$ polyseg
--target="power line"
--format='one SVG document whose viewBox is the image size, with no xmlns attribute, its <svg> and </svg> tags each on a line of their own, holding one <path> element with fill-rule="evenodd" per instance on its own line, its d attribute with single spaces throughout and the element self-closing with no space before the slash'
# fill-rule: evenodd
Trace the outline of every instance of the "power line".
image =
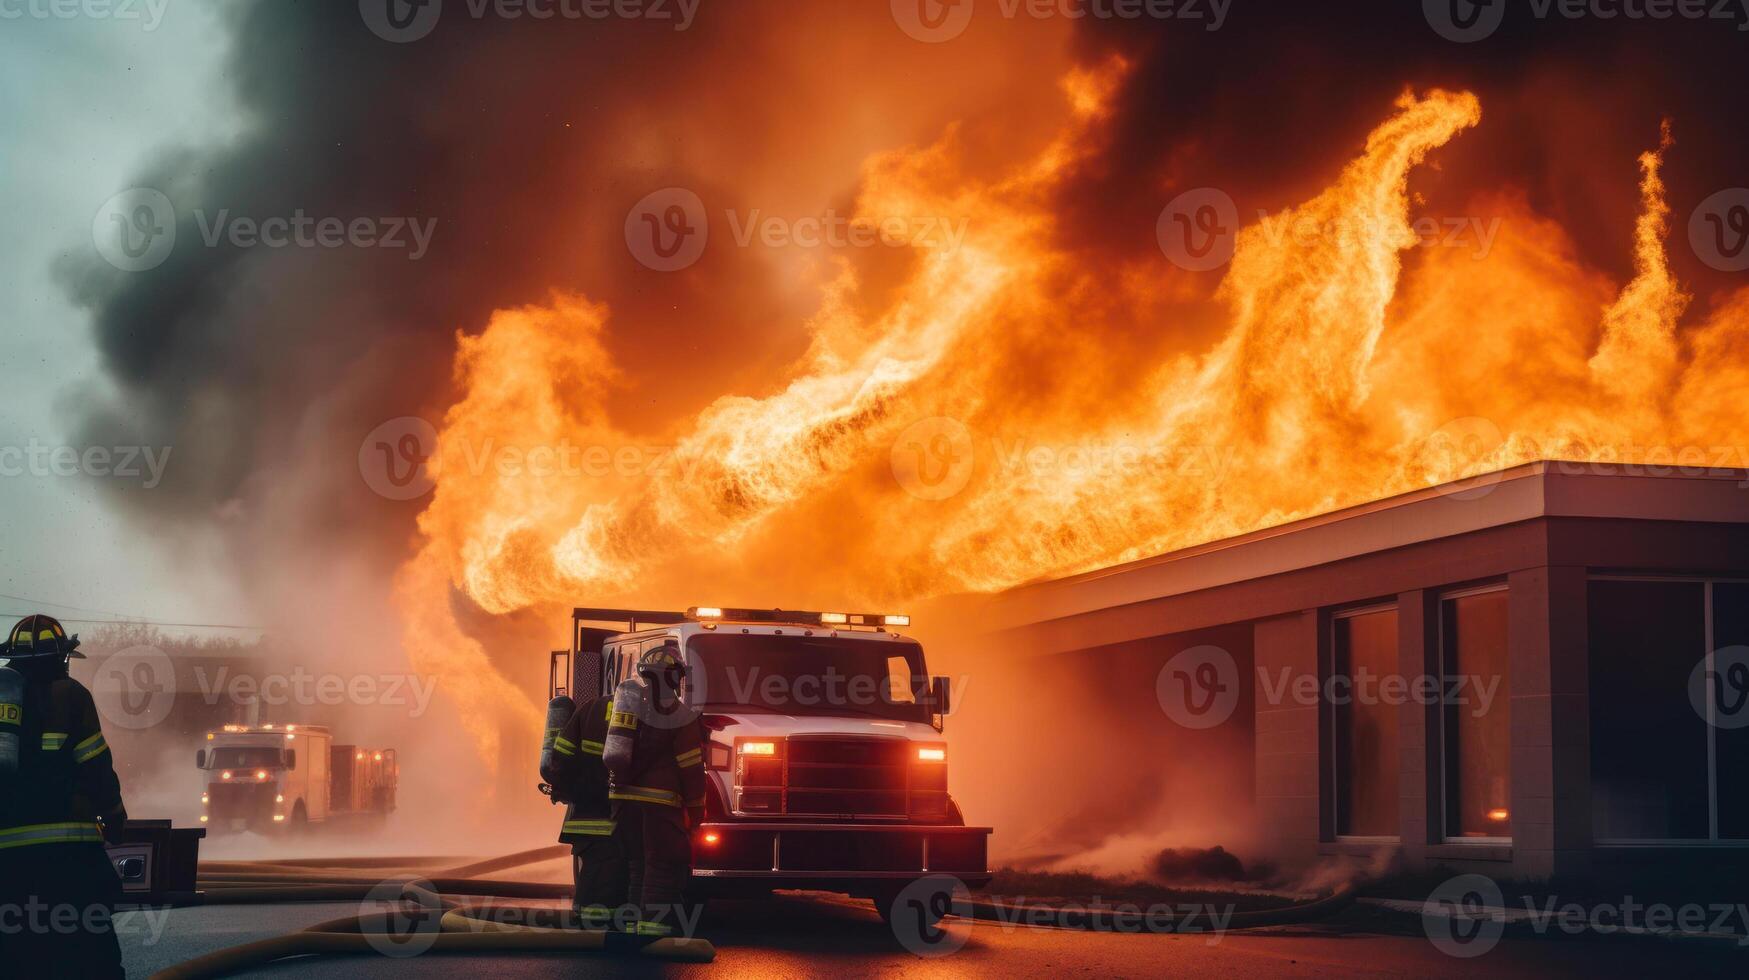
<svg viewBox="0 0 1749 980">
<path fill-rule="evenodd" d="M 201 629 L 266 632 L 265 628 L 256 626 L 225 624 L 180 623 L 141 619 L 114 618 L 108 619 L 85 619 L 70 617 L 55 617 L 64 622 L 86 625 L 137 625 L 170 628 Z M 23 617 L 32 614 L 21 612 L 0 612 L 0 617 Z"/>
<path fill-rule="evenodd" d="M 102 619 L 83 619 L 71 617 L 55 617 L 68 622 L 89 625 L 143 625 L 168 628 L 207 629 L 265 632 L 262 627 L 227 624 L 204 624 L 163 622 L 119 612 L 41 600 L 12 594 L 0 593 L 0 597 L 39 606 L 45 606 L 99 614 L 110 618 Z M 32 613 L 10 613 L 0 612 L 0 617 L 10 616 L 23 617 Z"/>
<path fill-rule="evenodd" d="M 23 596 L 4 593 L 0 593 L 0 598 L 10 599 L 38 606 L 49 606 L 60 608 L 124 618 L 134 618 L 125 613 L 119 613 L 114 611 L 46 601 Z"/>
</svg>

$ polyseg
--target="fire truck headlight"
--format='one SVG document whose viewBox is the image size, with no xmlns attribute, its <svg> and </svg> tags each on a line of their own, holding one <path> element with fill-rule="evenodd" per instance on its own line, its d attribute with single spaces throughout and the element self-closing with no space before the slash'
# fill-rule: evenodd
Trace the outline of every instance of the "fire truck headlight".
<svg viewBox="0 0 1749 980">
<path fill-rule="evenodd" d="M 708 832 L 703 835 L 703 842 L 708 845 L 716 845 L 720 840 L 720 835 L 715 832 Z"/>
<path fill-rule="evenodd" d="M 200 822 L 204 823 L 209 822 L 209 816 L 204 814 L 200 816 Z"/>
<path fill-rule="evenodd" d="M 208 794 L 203 793 L 200 801 L 203 805 L 207 805 L 210 802 Z"/>
<path fill-rule="evenodd" d="M 918 758 L 921 762 L 944 763 L 946 759 L 946 752 L 944 747 L 920 747 L 918 751 Z"/>
<path fill-rule="evenodd" d="M 763 741 L 740 742 L 739 751 L 745 755 L 752 755 L 771 756 L 776 754 L 776 747 L 775 742 Z"/>
<path fill-rule="evenodd" d="M 263 770 L 258 770 L 255 774 L 256 781 L 266 781 L 268 777 L 267 771 Z"/>
<path fill-rule="evenodd" d="M 282 822 L 285 820 L 285 816 L 281 814 L 277 814 L 273 816 L 273 822 Z"/>
<path fill-rule="evenodd" d="M 276 803 L 284 804 L 285 798 L 282 793 L 276 796 Z"/>
<path fill-rule="evenodd" d="M 229 780 L 233 778 L 233 773 L 230 771 L 223 771 L 221 774 L 221 780 Z"/>
</svg>

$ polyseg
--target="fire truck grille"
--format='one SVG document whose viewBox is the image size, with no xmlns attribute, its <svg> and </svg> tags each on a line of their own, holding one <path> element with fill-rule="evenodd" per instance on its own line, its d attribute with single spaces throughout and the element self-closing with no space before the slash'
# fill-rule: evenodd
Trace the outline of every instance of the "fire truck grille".
<svg viewBox="0 0 1749 980">
<path fill-rule="evenodd" d="M 792 815 L 856 817 L 907 817 L 911 744 L 903 739 L 801 736 L 788 739 L 787 780 L 785 813 Z"/>
</svg>

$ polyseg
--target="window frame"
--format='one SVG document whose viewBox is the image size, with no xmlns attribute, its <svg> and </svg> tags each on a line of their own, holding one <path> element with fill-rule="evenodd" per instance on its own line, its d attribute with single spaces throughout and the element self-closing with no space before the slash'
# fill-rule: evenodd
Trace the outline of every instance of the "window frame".
<svg viewBox="0 0 1749 980">
<path fill-rule="evenodd" d="M 1438 711 L 1440 743 L 1440 839 L 1445 845 L 1490 847 L 1509 846 L 1514 843 L 1514 836 L 1453 836 L 1450 817 L 1451 812 L 1450 797 L 1452 787 L 1449 771 L 1450 755 L 1449 751 L 1454 733 L 1448 731 L 1445 698 L 1445 680 L 1448 675 L 1445 614 L 1447 601 L 1506 591 L 1510 603 L 1509 582 L 1502 580 L 1494 582 L 1439 591 L 1436 595 L 1437 666 L 1441 685 Z M 1511 637 L 1509 628 L 1507 653 L 1508 669 L 1511 661 Z M 1508 756 L 1510 761 L 1511 747 L 1509 734 Z M 1509 771 L 1508 795 L 1511 799 Z M 1512 707 L 1508 697 L 1508 711 Z"/>
<path fill-rule="evenodd" d="M 1330 748 L 1329 818 L 1331 839 L 1338 844 L 1400 844 L 1403 840 L 1401 833 L 1401 790 L 1399 785 L 1398 833 L 1390 835 L 1357 835 L 1341 833 L 1343 767 L 1339 749 L 1341 742 L 1339 735 L 1340 714 L 1326 696 L 1321 698 L 1328 703 L 1329 721 L 1327 731 Z M 1399 617 L 1400 628 L 1401 605 L 1395 598 L 1360 605 L 1334 609 L 1329 612 L 1327 629 L 1328 659 L 1324 673 L 1327 692 L 1329 682 L 1335 677 L 1338 658 L 1338 623 L 1342 620 L 1389 611 Z M 1400 783 L 1402 766 L 1400 757 L 1393 775 Z M 1401 722 L 1398 718 L 1398 737 L 1401 738 Z"/>
<path fill-rule="evenodd" d="M 1749 850 L 1749 838 L 1719 838 L 1718 752 L 1717 747 L 1718 726 L 1713 715 L 1714 703 L 1708 698 L 1709 716 L 1705 719 L 1708 738 L 1707 758 L 1708 770 L 1709 834 L 1708 838 L 1594 838 L 1594 847 L 1614 849 L 1672 848 L 1736 850 Z M 1678 583 L 1700 584 L 1703 588 L 1703 608 L 1705 643 L 1705 661 L 1710 672 L 1714 667 L 1715 641 L 1714 590 L 1717 584 L 1749 585 L 1749 579 L 1730 575 L 1684 574 L 1678 573 L 1665 575 L 1603 572 L 1588 574 L 1587 584 L 1598 581 Z"/>
</svg>

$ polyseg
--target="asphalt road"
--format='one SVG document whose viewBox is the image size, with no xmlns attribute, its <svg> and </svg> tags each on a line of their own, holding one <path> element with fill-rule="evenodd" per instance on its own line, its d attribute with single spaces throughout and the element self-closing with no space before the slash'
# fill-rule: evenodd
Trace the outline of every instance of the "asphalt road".
<svg viewBox="0 0 1749 980">
<path fill-rule="evenodd" d="M 988 922 L 952 925 L 946 946 L 964 942 L 957 951 L 932 959 L 918 958 L 902 948 L 870 908 L 824 897 L 786 896 L 770 902 L 715 905 L 703 932 L 719 947 L 712 965 L 671 965 L 618 956 L 429 956 L 400 960 L 372 956 L 284 961 L 249 975 L 268 977 L 338 977 L 483 976 L 521 978 L 612 976 L 682 976 L 814 977 L 819 976 L 1063 978 L 1084 977 L 1261 978 L 1438 977 L 1544 978 L 1548 977 L 1747 976 L 1749 963 L 1742 955 L 1689 941 L 1557 940 L 1506 940 L 1482 957 L 1466 960 L 1449 957 L 1411 929 L 1382 932 L 1371 923 L 1293 928 L 1212 936 L 1096 933 L 1050 928 L 1014 927 Z M 157 969 L 211 950 L 263 938 L 357 911 L 355 904 L 216 907 L 170 912 L 155 942 L 148 922 L 128 920 L 124 946 L 130 978 L 144 978 Z"/>
</svg>

